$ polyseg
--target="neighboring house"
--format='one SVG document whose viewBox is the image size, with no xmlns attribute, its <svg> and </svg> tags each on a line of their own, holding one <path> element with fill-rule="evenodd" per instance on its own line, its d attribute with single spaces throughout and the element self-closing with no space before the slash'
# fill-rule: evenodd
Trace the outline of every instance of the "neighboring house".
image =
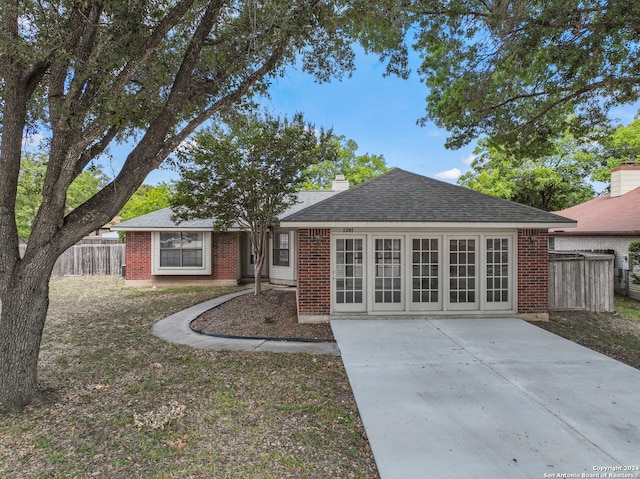
<svg viewBox="0 0 640 479">
<path fill-rule="evenodd" d="M 488 316 L 520 314 L 529 317 L 545 318 L 548 312 L 548 228 L 575 226 L 575 221 L 560 216 L 394 168 L 379 177 L 340 192 L 300 192 L 300 199 L 305 202 L 282 216 L 279 227 L 272 232 L 269 279 L 273 282 L 297 285 L 299 322 L 323 322 L 334 316 L 380 315 L 395 316 L 425 315 Z M 234 231 L 218 234 L 211 233 L 211 220 L 172 224 L 169 211 L 164 210 L 119 224 L 117 228 L 127 232 L 127 280 L 161 280 L 170 274 L 185 279 L 209 279 L 220 283 L 237 281 L 248 274 L 246 249 L 241 232 Z"/>
<path fill-rule="evenodd" d="M 611 193 L 555 213 L 577 221 L 577 227 L 567 230 L 560 228 L 550 228 L 550 249 L 558 251 L 613 251 L 615 255 L 615 287 L 617 291 L 626 292 L 629 266 L 628 247 L 631 242 L 640 240 L 640 165 L 631 161 L 611 170 Z"/>
</svg>

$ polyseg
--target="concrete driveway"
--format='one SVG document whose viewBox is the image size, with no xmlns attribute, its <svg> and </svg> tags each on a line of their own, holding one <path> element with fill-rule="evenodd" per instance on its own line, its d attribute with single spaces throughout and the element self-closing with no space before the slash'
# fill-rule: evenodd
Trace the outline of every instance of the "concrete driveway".
<svg viewBox="0 0 640 479">
<path fill-rule="evenodd" d="M 466 478 L 640 477 L 640 371 L 516 319 L 371 320 L 335 320 L 331 323 L 382 479 Z"/>
</svg>

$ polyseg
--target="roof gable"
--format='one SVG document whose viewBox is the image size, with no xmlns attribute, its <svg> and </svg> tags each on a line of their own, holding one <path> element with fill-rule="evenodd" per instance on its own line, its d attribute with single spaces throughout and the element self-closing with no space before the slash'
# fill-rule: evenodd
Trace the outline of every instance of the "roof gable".
<svg viewBox="0 0 640 479">
<path fill-rule="evenodd" d="M 534 208 L 491 196 L 458 186 L 395 168 L 380 176 L 339 193 L 332 197 L 284 218 L 281 223 L 324 223 L 328 222 L 351 223 L 389 222 L 404 223 L 511 223 L 549 224 L 570 227 L 576 223 L 569 219 Z"/>
</svg>

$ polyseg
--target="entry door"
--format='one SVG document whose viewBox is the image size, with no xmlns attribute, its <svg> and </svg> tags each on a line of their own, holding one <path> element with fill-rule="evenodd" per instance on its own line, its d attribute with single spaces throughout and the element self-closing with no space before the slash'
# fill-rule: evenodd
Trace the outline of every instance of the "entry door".
<svg viewBox="0 0 640 479">
<path fill-rule="evenodd" d="M 463 311 L 472 310 L 477 310 L 479 307 L 479 282 L 478 277 L 479 269 L 478 265 L 479 257 L 478 251 L 479 245 L 479 237 L 463 237 L 453 238 L 449 237 L 448 242 L 449 265 L 448 304 L 447 309 L 452 311 L 459 310 Z"/>
<path fill-rule="evenodd" d="M 334 240 L 333 289 L 333 303 L 336 312 L 361 312 L 366 311 L 365 278 L 365 236 L 335 236 Z"/>
<path fill-rule="evenodd" d="M 405 302 L 404 293 L 403 242 L 403 238 L 399 237 L 374 237 L 372 246 L 374 262 L 373 280 L 374 284 L 373 293 L 373 311 L 403 311 Z"/>
</svg>

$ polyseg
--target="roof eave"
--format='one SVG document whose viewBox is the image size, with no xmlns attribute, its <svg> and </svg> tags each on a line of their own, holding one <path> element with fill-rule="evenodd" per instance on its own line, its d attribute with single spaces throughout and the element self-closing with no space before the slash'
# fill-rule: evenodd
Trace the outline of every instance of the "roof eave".
<svg viewBox="0 0 640 479">
<path fill-rule="evenodd" d="M 109 229 L 113 230 L 111 231 L 152 232 L 185 231 L 215 231 L 213 227 L 193 227 L 177 225 L 176 226 L 152 227 L 153 226 L 145 227 L 119 227 L 113 226 Z M 243 231 L 243 229 L 238 227 L 231 227 L 224 231 L 232 232 Z"/>
<path fill-rule="evenodd" d="M 578 223 L 572 222 L 439 222 L 375 221 L 363 221 L 359 222 L 347 221 L 281 221 L 280 226 L 284 228 L 397 228 L 416 228 L 461 229 L 532 229 L 571 228 L 576 227 Z"/>
<path fill-rule="evenodd" d="M 549 234 L 556 236 L 640 236 L 640 231 L 637 230 L 633 231 L 567 231 L 561 230 L 559 231 L 550 231 Z"/>
</svg>

